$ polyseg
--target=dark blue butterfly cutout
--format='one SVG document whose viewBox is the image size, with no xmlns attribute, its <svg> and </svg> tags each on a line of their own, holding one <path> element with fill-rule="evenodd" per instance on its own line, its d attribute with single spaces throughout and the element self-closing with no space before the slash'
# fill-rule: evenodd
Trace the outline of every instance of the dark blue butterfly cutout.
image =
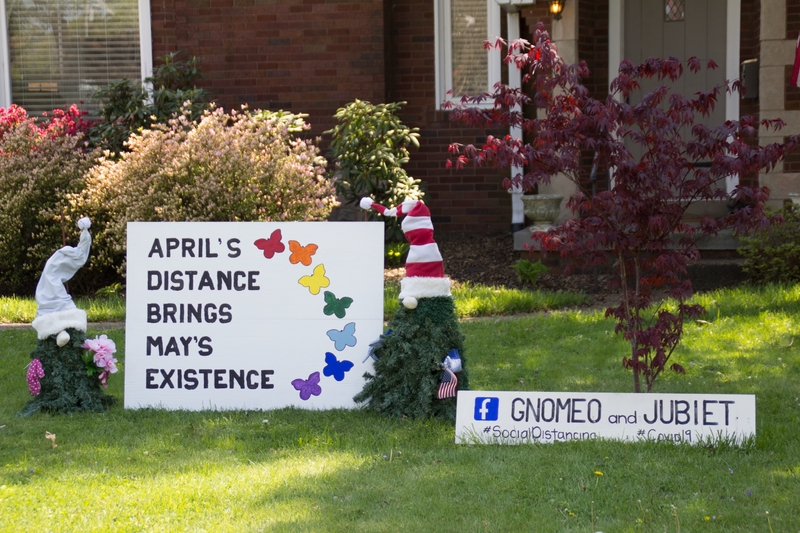
<svg viewBox="0 0 800 533">
<path fill-rule="evenodd" d="M 354 365 L 351 361 L 346 360 L 338 361 L 335 355 L 330 352 L 326 352 L 325 357 L 326 365 L 323 369 L 323 374 L 328 377 L 332 376 L 337 381 L 343 381 L 345 377 L 345 373 L 352 369 Z"/>
</svg>

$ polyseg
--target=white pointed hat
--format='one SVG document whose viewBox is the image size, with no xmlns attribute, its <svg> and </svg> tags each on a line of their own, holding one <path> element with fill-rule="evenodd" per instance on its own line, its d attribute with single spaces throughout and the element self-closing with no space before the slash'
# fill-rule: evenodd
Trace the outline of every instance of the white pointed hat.
<svg viewBox="0 0 800 533">
<path fill-rule="evenodd" d="M 37 331 L 37 336 L 41 340 L 70 328 L 85 332 L 87 327 L 87 316 L 85 311 L 77 308 L 71 297 L 67 292 L 64 283 L 72 278 L 75 274 L 87 261 L 91 245 L 91 236 L 88 230 L 91 225 L 90 219 L 85 217 L 78 221 L 78 226 L 81 230 L 79 242 L 76 247 L 65 246 L 58 250 L 47 260 L 36 289 L 35 298 L 38 305 L 36 316 L 32 323 L 32 327 Z"/>
</svg>

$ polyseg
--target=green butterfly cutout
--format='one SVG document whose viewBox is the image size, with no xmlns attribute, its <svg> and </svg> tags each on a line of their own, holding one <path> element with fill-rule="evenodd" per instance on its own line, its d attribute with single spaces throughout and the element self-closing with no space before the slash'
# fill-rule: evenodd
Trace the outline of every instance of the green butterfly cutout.
<svg viewBox="0 0 800 533">
<path fill-rule="evenodd" d="M 338 318 L 344 318 L 346 314 L 346 310 L 352 303 L 354 299 L 347 297 L 337 299 L 333 293 L 329 291 L 324 291 L 324 297 L 326 304 L 323 310 L 324 314 L 329 316 L 334 315 Z"/>
</svg>

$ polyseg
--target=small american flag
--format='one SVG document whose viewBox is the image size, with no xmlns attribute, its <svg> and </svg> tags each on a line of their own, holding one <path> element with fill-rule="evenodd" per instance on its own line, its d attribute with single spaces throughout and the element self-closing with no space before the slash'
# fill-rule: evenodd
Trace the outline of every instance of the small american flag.
<svg viewBox="0 0 800 533">
<path fill-rule="evenodd" d="M 445 368 L 441 379 L 438 391 L 438 399 L 442 399 L 454 397 L 456 396 L 456 392 L 458 381 L 456 376 L 449 368 Z"/>
</svg>

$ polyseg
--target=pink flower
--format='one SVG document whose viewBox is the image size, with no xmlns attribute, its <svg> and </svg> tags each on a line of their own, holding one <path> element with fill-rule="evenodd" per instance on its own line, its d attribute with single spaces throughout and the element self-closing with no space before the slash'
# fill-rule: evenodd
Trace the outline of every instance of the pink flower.
<svg viewBox="0 0 800 533">
<path fill-rule="evenodd" d="M 109 371 L 105 371 L 100 374 L 99 375 L 98 377 L 104 389 L 107 388 L 107 383 L 109 375 Z"/>
<path fill-rule="evenodd" d="M 105 373 L 116 373 L 117 369 L 116 364 L 118 360 L 112 357 L 116 351 L 116 347 L 114 341 L 110 339 L 105 335 L 101 335 L 93 339 L 86 339 L 82 346 L 83 348 L 94 352 L 93 360 L 97 367 L 106 371 Z"/>
<path fill-rule="evenodd" d="M 82 346 L 85 349 L 91 350 L 98 354 L 106 354 L 110 355 L 116 352 L 116 347 L 114 341 L 105 335 L 101 335 L 93 339 L 86 339 Z"/>
<path fill-rule="evenodd" d="M 112 359 L 112 355 L 107 353 L 98 352 L 94 355 L 93 359 L 96 365 L 100 368 L 105 368 L 110 360 Z"/>
</svg>

